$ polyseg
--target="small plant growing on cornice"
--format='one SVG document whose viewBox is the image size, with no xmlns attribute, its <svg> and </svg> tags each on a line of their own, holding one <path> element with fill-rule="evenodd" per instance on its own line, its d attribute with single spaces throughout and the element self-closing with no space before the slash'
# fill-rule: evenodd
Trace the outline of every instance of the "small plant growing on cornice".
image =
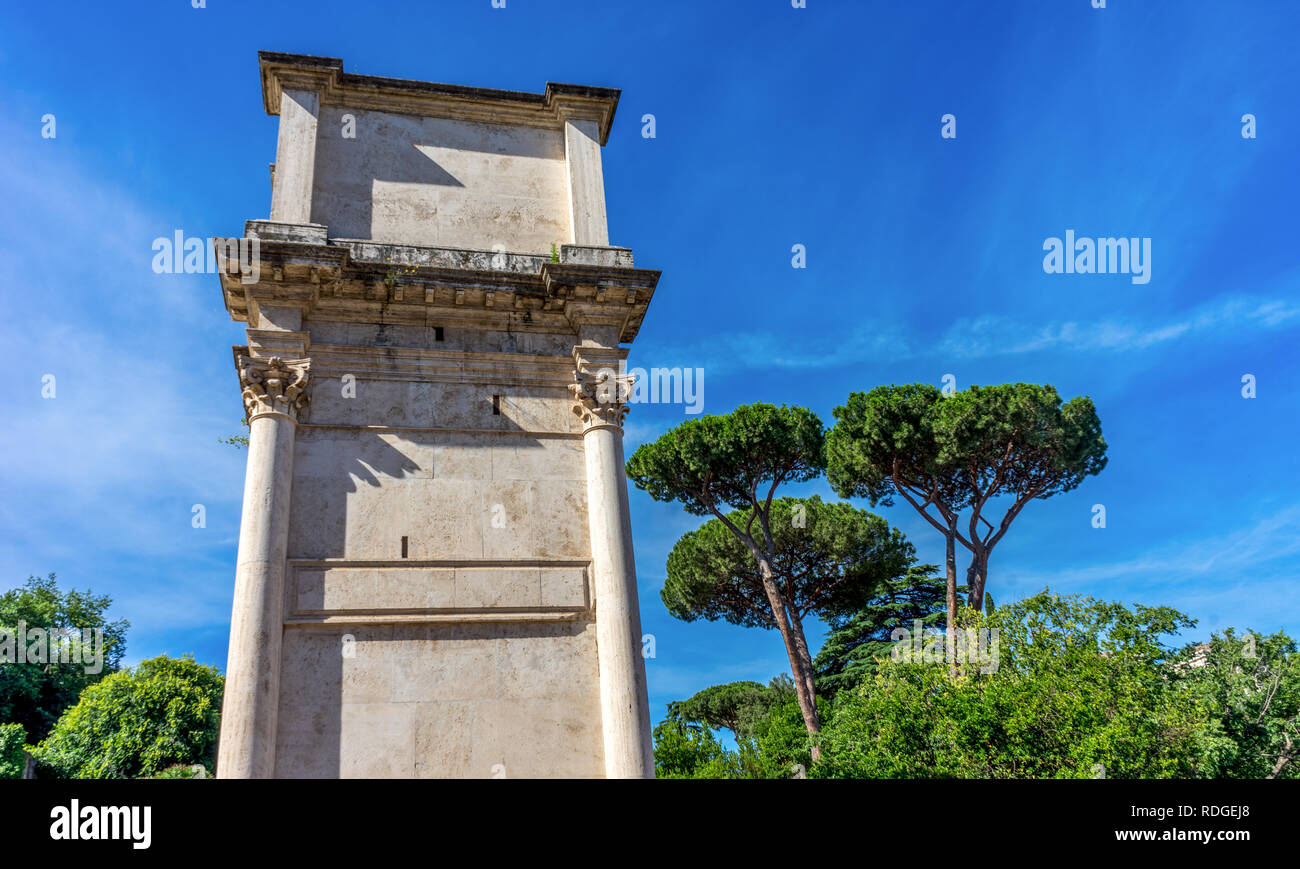
<svg viewBox="0 0 1300 869">
<path fill-rule="evenodd" d="M 556 243 L 552 243 L 551 248 L 550 261 L 557 264 L 560 260 Z"/>
<path fill-rule="evenodd" d="M 237 448 L 245 448 L 249 446 L 249 439 L 247 435 L 237 435 L 226 438 L 219 438 L 217 443 L 231 445 Z M 249 425 L 248 417 L 244 417 L 240 423 L 248 429 Z"/>
<path fill-rule="evenodd" d="M 390 269 L 385 275 L 384 282 L 390 290 L 394 287 L 397 281 L 397 277 L 402 274 L 413 274 L 417 271 L 415 267 L 401 269 Z M 391 264 L 391 258 L 386 258 L 385 261 Z"/>
</svg>

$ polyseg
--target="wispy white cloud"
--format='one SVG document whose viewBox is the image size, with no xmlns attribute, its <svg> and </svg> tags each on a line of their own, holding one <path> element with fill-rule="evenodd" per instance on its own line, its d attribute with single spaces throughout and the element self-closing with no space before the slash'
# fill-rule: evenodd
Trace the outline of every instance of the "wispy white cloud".
<svg viewBox="0 0 1300 869">
<path fill-rule="evenodd" d="M 1209 576 L 1247 576 L 1268 564 L 1291 559 L 1300 553 L 1300 504 L 1296 504 L 1214 537 L 1192 537 L 1152 547 L 1133 558 L 1078 567 L 1063 567 L 1052 571 L 1052 581 L 1072 586 L 1092 585 L 1112 580 L 1156 580 L 1170 584 L 1179 584 Z M 1300 569 L 1290 565 L 1290 572 L 1300 581 Z"/>
<path fill-rule="evenodd" d="M 1300 303 L 1286 299 L 1239 295 L 1223 297 L 1188 311 L 1168 317 L 1118 317 L 1087 321 L 1070 319 L 1036 325 L 999 315 L 957 319 L 937 340 L 925 341 L 881 324 L 867 323 L 841 336 L 828 336 L 816 341 L 791 341 L 788 336 L 766 332 L 722 335 L 692 345 L 643 347 L 638 359 L 662 359 L 705 368 L 706 374 L 720 376 L 744 371 L 828 369 L 858 363 L 874 363 L 939 356 L 975 359 L 1047 351 L 1087 354 L 1143 351 L 1195 336 L 1239 334 L 1300 326 Z"/>
<path fill-rule="evenodd" d="M 805 340 L 794 340 L 788 335 L 771 332 L 721 333 L 711 336 L 708 340 L 686 345 L 662 345 L 647 341 L 638 350 L 635 365 L 680 365 L 704 368 L 706 376 L 720 376 L 743 371 L 765 370 L 813 370 L 869 361 L 913 355 L 909 343 L 895 328 L 875 324 L 836 338 L 813 337 Z"/>
<path fill-rule="evenodd" d="M 949 329 L 939 345 L 940 352 L 964 358 L 973 358 L 1053 350 L 1072 352 L 1122 352 L 1142 350 L 1213 330 L 1220 332 L 1274 329 L 1286 325 L 1293 326 L 1300 322 L 1300 304 L 1284 300 L 1234 297 L 1216 301 L 1175 317 L 1161 320 L 1109 319 L 1090 322 L 1067 321 L 1034 327 L 999 315 L 960 320 Z"/>
<path fill-rule="evenodd" d="M 1237 627 L 1273 630 L 1285 624 L 1294 624 L 1300 615 L 1300 570 L 1295 563 L 1300 554 L 1300 502 L 1280 509 L 1214 536 L 1188 535 L 1177 540 L 1162 541 L 1130 557 L 1107 562 L 1061 566 L 1048 570 L 1029 570 L 1012 566 L 998 570 L 998 582 L 1016 597 L 1037 592 L 1046 586 L 1063 593 L 1087 593 L 1097 597 L 1150 604 L 1169 604 L 1202 620 L 1204 628 L 1226 627 L 1219 614 L 1232 613 Z"/>
</svg>

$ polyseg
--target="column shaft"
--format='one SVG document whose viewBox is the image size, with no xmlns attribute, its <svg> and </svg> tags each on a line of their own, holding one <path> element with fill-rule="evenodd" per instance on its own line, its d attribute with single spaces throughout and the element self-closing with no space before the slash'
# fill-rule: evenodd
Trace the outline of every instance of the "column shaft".
<svg viewBox="0 0 1300 869">
<path fill-rule="evenodd" d="M 642 653 L 641 628 L 624 466 L 621 429 L 608 425 L 598 425 L 587 429 L 584 436 L 588 490 L 588 506 L 594 581 L 605 767 L 607 778 L 646 778 L 654 776 L 647 691 Z"/>
<path fill-rule="evenodd" d="M 278 688 L 283 620 L 283 602 L 294 443 L 296 422 L 284 413 L 264 413 L 250 419 L 249 449 L 237 561 L 231 633 L 223 706 L 217 773 L 220 778 L 270 778 L 274 773 Z"/>
</svg>

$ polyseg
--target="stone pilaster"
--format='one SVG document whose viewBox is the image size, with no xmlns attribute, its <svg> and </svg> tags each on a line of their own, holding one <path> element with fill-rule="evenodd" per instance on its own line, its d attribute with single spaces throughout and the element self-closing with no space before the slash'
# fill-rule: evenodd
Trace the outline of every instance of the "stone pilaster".
<svg viewBox="0 0 1300 869">
<path fill-rule="evenodd" d="M 302 87 L 285 86 L 281 92 L 279 112 L 280 116 L 272 197 L 271 217 L 273 221 L 294 224 L 310 224 L 320 95 L 318 91 Z"/>
<path fill-rule="evenodd" d="M 583 421 L 599 667 L 605 769 L 607 778 L 648 778 L 654 775 L 647 690 L 646 685 L 622 438 L 630 384 L 617 376 L 617 366 L 626 351 L 575 347 L 575 382 L 570 386 L 574 397 L 573 410 Z"/>
<path fill-rule="evenodd" d="M 570 210 L 574 245 L 603 247 L 609 245 L 605 204 L 599 124 L 593 120 L 566 115 L 564 123 L 564 138 L 569 181 Z"/>
<path fill-rule="evenodd" d="M 248 457 L 237 562 L 231 634 L 223 704 L 217 773 L 221 778 L 270 778 L 274 773 L 285 572 L 294 444 L 297 421 L 307 403 L 310 359 L 256 358 L 241 354 L 236 357 L 250 431 Z"/>
</svg>

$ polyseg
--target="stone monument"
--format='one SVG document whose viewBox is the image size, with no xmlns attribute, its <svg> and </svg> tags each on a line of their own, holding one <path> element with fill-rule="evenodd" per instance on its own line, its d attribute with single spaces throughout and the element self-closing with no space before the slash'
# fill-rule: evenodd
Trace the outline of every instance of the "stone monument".
<svg viewBox="0 0 1300 869">
<path fill-rule="evenodd" d="M 249 220 L 242 238 L 214 240 L 226 310 L 247 327 L 247 346 L 232 348 L 250 431 L 217 775 L 221 777 L 651 777 L 653 764 L 622 443 L 623 393 L 600 386 L 627 356 L 660 274 L 633 266 L 632 251 L 608 244 L 601 156 L 618 101 L 618 90 L 551 83 L 539 94 L 349 74 L 339 59 L 263 52 L 259 55 L 264 106 L 279 121 L 269 220 Z"/>
</svg>

